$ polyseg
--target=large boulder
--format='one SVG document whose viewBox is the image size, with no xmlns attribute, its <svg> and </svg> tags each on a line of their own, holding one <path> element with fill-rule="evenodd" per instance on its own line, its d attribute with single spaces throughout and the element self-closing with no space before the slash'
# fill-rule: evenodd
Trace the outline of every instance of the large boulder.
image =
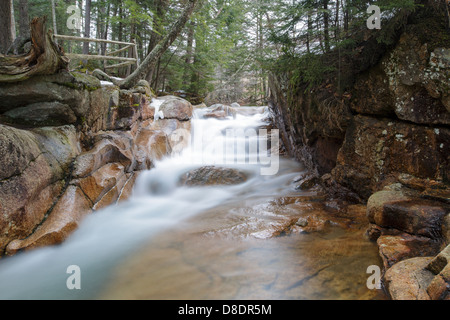
<svg viewBox="0 0 450 320">
<path fill-rule="evenodd" d="M 398 183 L 386 187 L 369 198 L 367 205 L 367 215 L 370 225 L 368 232 L 371 239 L 377 241 L 381 258 L 386 269 L 400 261 L 415 257 L 436 255 L 440 250 L 442 245 L 448 241 L 446 233 L 446 219 L 450 211 L 450 207 L 445 197 L 441 200 L 445 190 L 445 186 L 435 181 L 429 181 L 424 183 L 418 178 L 402 176 L 399 178 L 408 186 Z M 438 191 L 434 198 L 430 196 Z"/>
<path fill-rule="evenodd" d="M 28 236 L 36 226 L 40 224 L 47 213 L 55 203 L 63 190 L 67 173 L 75 158 L 80 152 L 74 127 L 70 126 L 53 128 L 43 128 L 30 131 L 17 129 L 0 125 L 0 151 L 2 155 L 2 166 L 0 166 L 0 253 L 11 240 L 24 238 Z"/>
<path fill-rule="evenodd" d="M 89 150 L 82 153 L 77 157 L 72 174 L 74 178 L 83 178 L 88 176 L 95 171 L 107 164 L 112 163 L 119 163 L 124 166 L 126 172 L 132 172 L 136 166 L 136 161 L 134 158 L 134 148 L 133 137 L 129 134 L 125 132 L 105 132 L 95 136 L 95 142 L 93 147 Z"/>
<path fill-rule="evenodd" d="M 67 124 L 75 124 L 78 119 L 70 107 L 66 104 L 54 101 L 55 102 L 44 102 L 31 104 L 25 107 L 16 108 L 5 113 L 4 115 L 10 122 L 18 124 L 40 127 L 45 126 L 59 126 Z"/>
<path fill-rule="evenodd" d="M 21 250 L 27 250 L 61 243 L 76 229 L 84 216 L 92 211 L 91 208 L 92 204 L 86 197 L 79 187 L 73 186 L 69 186 L 60 199 L 45 222 L 41 225 L 27 238 L 20 240 L 15 240 L 8 244 L 6 253 L 10 255 L 14 254 Z"/>
<path fill-rule="evenodd" d="M 418 257 L 405 260 L 394 265 L 385 273 L 384 282 L 386 288 L 392 299 L 397 300 L 450 300 L 450 246 L 448 246 L 434 257 Z"/>
<path fill-rule="evenodd" d="M 54 75 L 34 77 L 22 82 L 0 85 L 0 97 L 2 97 L 0 104 L 0 114 L 13 109 L 26 106 L 31 103 L 50 102 L 56 101 L 68 105 L 73 110 L 75 114 L 80 115 L 85 114 L 89 108 L 89 92 L 99 89 L 101 87 L 99 79 L 78 73 L 62 72 Z"/>
<path fill-rule="evenodd" d="M 448 213 L 448 209 L 444 204 L 434 201 L 420 198 L 405 194 L 404 191 L 383 190 L 374 194 L 369 198 L 367 211 L 368 213 L 369 222 L 385 228 L 393 228 L 411 234 L 437 239 L 442 236 L 442 225 L 443 217 Z"/>
<path fill-rule="evenodd" d="M 164 115 L 164 119 L 176 119 L 180 121 L 186 121 L 190 120 L 193 116 L 193 108 L 192 104 L 188 101 L 178 97 L 174 96 L 166 96 L 158 98 L 158 99 L 163 101 L 159 109 Z"/>
<path fill-rule="evenodd" d="M 430 257 L 417 257 L 400 262 L 396 264 L 387 271 L 384 276 L 384 284 L 390 296 L 394 300 L 430 300 L 427 289 L 434 277 L 432 273 L 426 269 L 426 267 L 432 258 Z"/>
</svg>

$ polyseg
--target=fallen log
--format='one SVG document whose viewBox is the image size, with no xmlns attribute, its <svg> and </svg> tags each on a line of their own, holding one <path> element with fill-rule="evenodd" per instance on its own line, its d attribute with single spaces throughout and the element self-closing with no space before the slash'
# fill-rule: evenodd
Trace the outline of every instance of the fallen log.
<svg viewBox="0 0 450 320">
<path fill-rule="evenodd" d="M 17 82 L 25 80 L 33 76 L 40 75 L 49 75 L 54 74 L 62 70 L 68 70 L 69 58 L 65 56 L 63 50 L 53 40 L 52 31 L 45 32 L 46 17 L 40 18 L 34 18 L 31 23 L 31 38 L 32 44 L 29 52 L 19 55 L 0 55 L 0 82 Z"/>
</svg>

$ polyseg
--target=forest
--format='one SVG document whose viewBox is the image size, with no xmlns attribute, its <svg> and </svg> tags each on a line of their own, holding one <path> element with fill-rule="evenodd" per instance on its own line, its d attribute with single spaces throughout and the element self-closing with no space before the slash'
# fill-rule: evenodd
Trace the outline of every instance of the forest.
<svg viewBox="0 0 450 320">
<path fill-rule="evenodd" d="M 450 300 L 450 0 L 0 0 L 0 299 L 68 299 L 295 300 L 291 308 L 272 308 L 273 313 L 298 311 L 298 300 Z M 172 310 L 188 314 L 188 304 Z"/>
<path fill-rule="evenodd" d="M 263 105 L 267 103 L 268 91 L 268 76 L 269 72 L 294 71 L 293 80 L 302 79 L 311 85 L 320 82 L 327 73 L 346 68 L 340 64 L 343 56 L 355 54 L 355 48 L 366 27 L 366 21 L 372 13 L 366 11 L 376 1 L 351 0 L 221 0 L 208 1 L 194 1 L 195 8 L 175 39 L 155 60 L 152 67 L 146 69 L 145 76 L 155 92 L 181 92 L 211 104 L 215 102 L 252 104 Z M 170 31 L 170 27 L 176 22 L 188 1 L 150 0 L 8 0 L 1 3 L 0 53 L 18 53 L 18 47 L 29 39 L 29 21 L 34 17 L 47 16 L 47 26 L 55 34 L 136 43 L 137 50 L 122 51 L 118 55 L 136 58 L 141 62 Z M 383 22 L 396 19 L 391 25 L 406 23 L 405 18 L 420 5 L 413 0 L 377 1 Z M 66 53 L 79 53 L 93 55 L 101 55 L 117 49 L 106 43 L 87 43 L 59 40 L 60 45 Z M 107 64 L 99 60 L 72 61 L 71 68 L 81 70 L 104 69 Z M 110 68 L 108 73 L 123 78 L 131 74 L 137 65 L 130 65 L 120 68 Z M 384 27 L 378 38 L 379 43 L 392 41 L 393 31 Z M 327 63 L 319 62 L 328 53 Z"/>
</svg>

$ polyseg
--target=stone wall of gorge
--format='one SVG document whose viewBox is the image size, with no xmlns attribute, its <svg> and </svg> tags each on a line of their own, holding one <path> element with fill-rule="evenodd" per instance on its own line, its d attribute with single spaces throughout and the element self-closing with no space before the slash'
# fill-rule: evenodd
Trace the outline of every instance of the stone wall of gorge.
<svg viewBox="0 0 450 320">
<path fill-rule="evenodd" d="M 376 38 L 366 33 L 364 40 L 356 46 L 352 62 L 346 65 L 354 66 L 351 83 L 342 94 L 338 94 L 332 80 L 309 89 L 303 88 L 293 91 L 289 73 L 272 75 L 270 80 L 271 94 L 270 104 L 287 154 L 304 162 L 311 172 L 329 192 L 331 197 L 343 196 L 349 199 L 367 204 L 368 237 L 377 243 L 385 272 L 394 267 L 385 280 L 387 289 L 392 298 L 433 299 L 450 299 L 447 255 L 445 249 L 450 243 L 450 40 L 447 16 L 426 9 L 417 11 L 399 31 L 397 39 L 392 46 L 376 45 Z M 419 290 L 420 294 L 405 296 L 406 288 L 398 289 L 400 283 L 411 283 L 412 279 Z M 439 252 L 443 265 L 432 273 L 427 265 L 433 257 L 438 257 Z M 423 275 L 424 283 L 414 282 L 417 274 Z M 401 277 L 407 269 L 410 278 Z M 438 289 L 430 285 L 433 280 Z M 409 269 L 403 265 L 395 266 L 405 262 Z"/>
</svg>

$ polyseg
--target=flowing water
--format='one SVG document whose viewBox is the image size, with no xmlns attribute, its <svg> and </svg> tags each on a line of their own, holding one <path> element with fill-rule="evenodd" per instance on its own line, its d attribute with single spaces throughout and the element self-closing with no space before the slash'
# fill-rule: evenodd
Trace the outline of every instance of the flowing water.
<svg viewBox="0 0 450 320">
<path fill-rule="evenodd" d="M 193 134 L 190 145 L 179 154 L 155 164 L 155 168 L 139 175 L 134 192 L 129 200 L 95 213 L 85 219 L 78 230 L 62 245 L 38 249 L 0 260 L 0 299 L 384 299 L 382 292 L 366 289 L 367 266 L 380 264 L 376 246 L 363 236 L 367 225 L 363 206 L 346 206 L 338 201 L 326 201 L 319 190 L 301 191 L 295 189 L 295 178 L 305 170 L 298 162 L 276 155 L 277 141 L 272 140 L 270 145 L 265 134 L 268 113 L 266 108 L 244 108 L 233 120 L 203 119 L 204 110 L 198 110 L 192 122 Z M 248 180 L 237 185 L 189 186 L 180 185 L 180 180 L 188 171 L 206 165 L 226 166 L 246 173 Z M 68 266 L 79 266 L 81 289 L 68 290 Z M 296 223 L 302 219 L 308 223 Z"/>
</svg>

